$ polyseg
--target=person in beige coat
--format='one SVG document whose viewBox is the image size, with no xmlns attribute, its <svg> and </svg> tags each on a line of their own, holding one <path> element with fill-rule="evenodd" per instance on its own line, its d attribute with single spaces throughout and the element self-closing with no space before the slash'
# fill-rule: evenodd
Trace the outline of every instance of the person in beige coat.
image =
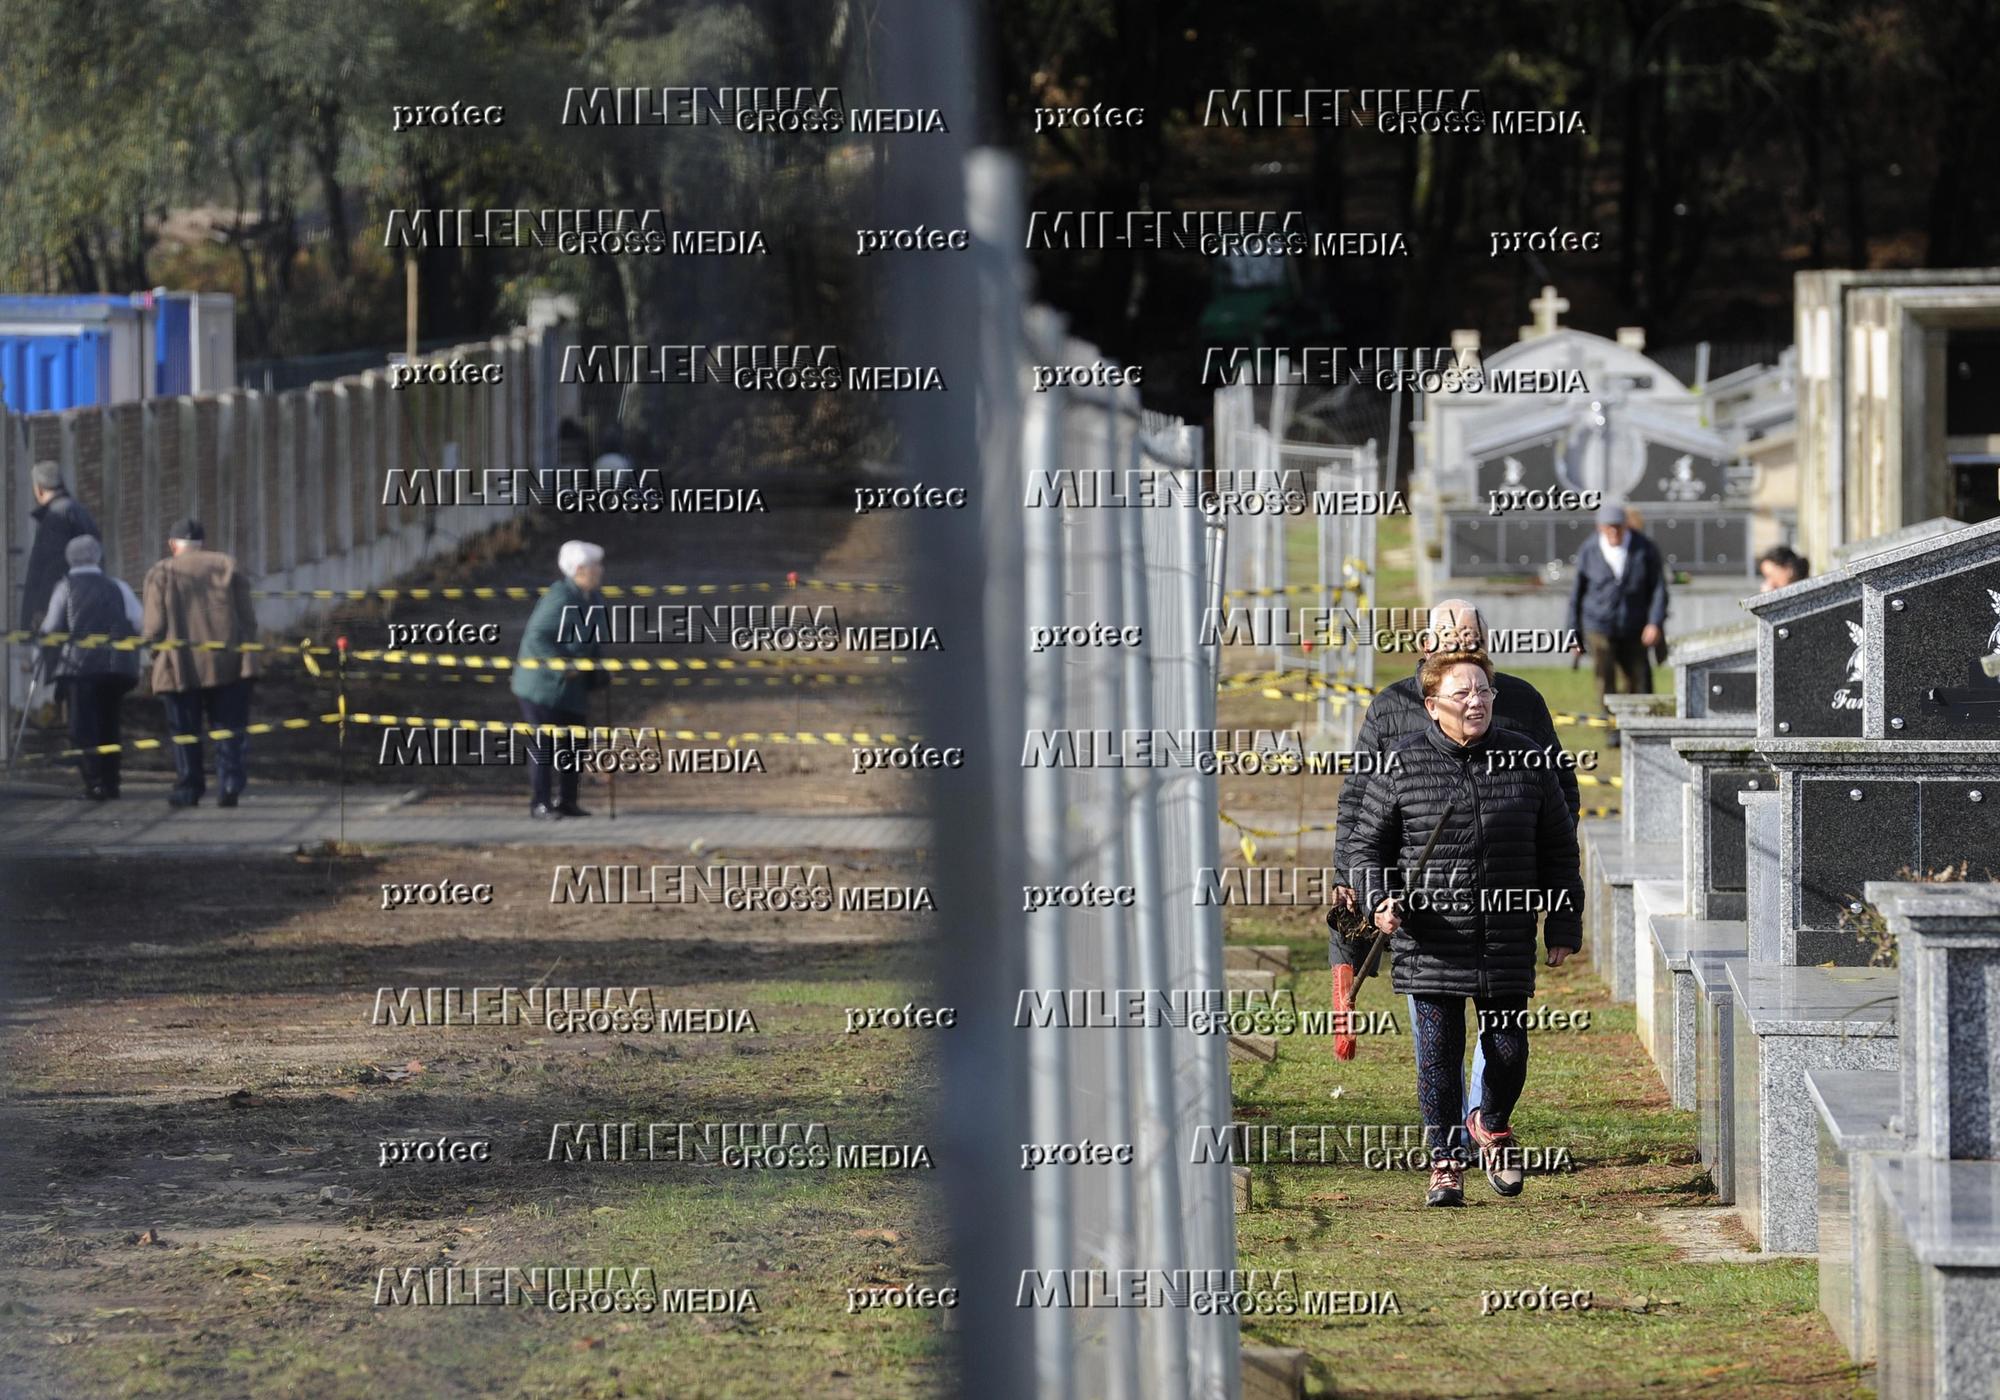
<svg viewBox="0 0 2000 1400">
<path fill-rule="evenodd" d="M 169 557 L 152 566 L 143 584 L 143 640 L 156 648 L 151 685 L 164 704 L 170 732 L 195 738 L 193 742 L 172 744 L 177 777 L 168 802 L 175 807 L 195 807 L 205 790 L 203 733 L 216 728 L 235 731 L 231 737 L 217 741 L 216 766 L 222 807 L 235 807 L 247 783 L 245 755 L 255 655 L 237 648 L 256 639 L 257 631 L 249 578 L 229 555 L 205 549 L 205 532 L 201 522 L 189 516 L 175 526 L 168 540 Z"/>
</svg>

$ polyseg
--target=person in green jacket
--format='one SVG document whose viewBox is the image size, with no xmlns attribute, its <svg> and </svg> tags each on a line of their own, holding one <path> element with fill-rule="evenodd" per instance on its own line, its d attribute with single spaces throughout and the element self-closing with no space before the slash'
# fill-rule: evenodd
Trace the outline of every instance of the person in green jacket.
<svg viewBox="0 0 2000 1400">
<path fill-rule="evenodd" d="M 608 627 L 600 590 L 604 575 L 604 550 L 600 545 L 572 539 L 560 548 L 558 562 L 563 577 L 546 591 L 532 612 L 517 655 L 519 661 L 552 659 L 595 660 Z M 587 725 L 587 694 L 609 680 L 602 670 L 516 666 L 510 684 L 525 720 L 533 725 Z M 547 819 L 589 816 L 578 804 L 579 751 L 588 747 L 587 741 L 538 731 L 529 737 L 532 817 Z M 552 802 L 551 768 L 557 771 L 559 800 Z"/>
</svg>

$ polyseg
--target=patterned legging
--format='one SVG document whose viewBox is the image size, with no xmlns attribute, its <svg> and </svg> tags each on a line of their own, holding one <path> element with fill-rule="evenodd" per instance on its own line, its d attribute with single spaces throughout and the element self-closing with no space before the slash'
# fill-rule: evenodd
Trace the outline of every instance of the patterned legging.
<svg viewBox="0 0 2000 1400">
<path fill-rule="evenodd" d="M 1427 1146 L 1432 1152 L 1453 1151 L 1463 1154 L 1468 1145 L 1460 1113 L 1464 1100 L 1465 996 L 1417 994 L 1414 998 L 1418 1096 Z M 1525 1085 L 1528 1059 L 1528 1037 L 1522 1015 L 1526 998 L 1472 998 L 1481 1018 L 1480 1041 L 1485 1060 L 1483 1122 L 1490 1131 L 1504 1129 Z"/>
</svg>

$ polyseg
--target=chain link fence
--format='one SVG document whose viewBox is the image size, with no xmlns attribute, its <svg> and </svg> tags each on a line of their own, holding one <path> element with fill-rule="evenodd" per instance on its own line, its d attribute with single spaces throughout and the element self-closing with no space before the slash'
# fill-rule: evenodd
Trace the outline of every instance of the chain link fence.
<svg viewBox="0 0 2000 1400">
<path fill-rule="evenodd" d="M 930 535 L 934 587 L 982 643 L 935 678 L 928 722 L 990 765 L 980 776 L 934 786 L 938 855 L 952 901 L 985 895 L 941 960 L 940 984 L 960 1003 L 960 1031 L 945 1041 L 943 1111 L 960 1296 L 964 1395 L 1232 1400 L 1240 1393 L 1238 1319 L 1210 1303 L 1237 1266 L 1230 1166 L 1190 1161 L 1197 1127 L 1230 1122 L 1227 1021 L 1226 1006 L 1220 909 L 1195 905 L 1196 872 L 1220 863 L 1213 735 L 1220 647 L 1202 643 L 1202 617 L 1219 603 L 1225 522 L 1201 507 L 1205 445 L 1198 429 L 1144 410 L 1135 390 L 1049 386 L 1050 370 L 1101 365 L 1097 350 L 1068 337 L 1058 314 L 1027 305 L 1021 170 L 1009 156 L 975 151 L 962 176 L 974 240 L 968 286 L 924 280 L 925 308 L 976 307 L 978 336 L 960 371 L 980 386 L 975 421 L 923 416 L 932 405 L 912 404 L 904 444 L 915 460 L 936 461 L 957 432 L 977 445 L 970 506 Z M 909 343 L 923 344 L 913 309 Z"/>
<path fill-rule="evenodd" d="M 1298 390 L 1281 382 L 1267 390 L 1265 422 L 1258 421 L 1256 390 L 1241 382 L 1216 392 L 1214 402 L 1217 484 L 1231 519 L 1232 566 L 1225 621 L 1261 634 L 1270 671 L 1307 673 L 1315 678 L 1313 745 L 1321 748 L 1350 749 L 1374 678 L 1376 648 L 1371 614 L 1377 565 L 1377 507 L 1386 488 L 1374 439 L 1353 446 L 1299 442 L 1286 436 Z"/>
</svg>

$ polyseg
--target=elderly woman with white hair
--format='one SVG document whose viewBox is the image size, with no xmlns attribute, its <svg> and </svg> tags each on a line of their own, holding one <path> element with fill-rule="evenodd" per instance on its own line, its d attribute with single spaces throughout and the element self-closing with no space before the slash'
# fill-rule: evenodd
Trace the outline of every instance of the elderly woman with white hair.
<svg viewBox="0 0 2000 1400">
<path fill-rule="evenodd" d="M 572 539 L 560 548 L 558 562 L 563 577 L 546 590 L 531 615 L 517 655 L 518 662 L 596 660 L 606 625 L 602 611 L 603 547 Z M 587 722 L 587 694 L 608 679 L 602 671 L 517 664 L 510 683 L 526 722 L 536 726 L 584 726 Z M 557 774 L 559 799 L 552 800 L 551 771 L 556 748 L 575 748 L 575 742 L 539 728 L 529 741 L 532 816 L 547 819 L 589 816 L 577 803 L 579 772 L 575 763 L 565 763 Z"/>
</svg>

